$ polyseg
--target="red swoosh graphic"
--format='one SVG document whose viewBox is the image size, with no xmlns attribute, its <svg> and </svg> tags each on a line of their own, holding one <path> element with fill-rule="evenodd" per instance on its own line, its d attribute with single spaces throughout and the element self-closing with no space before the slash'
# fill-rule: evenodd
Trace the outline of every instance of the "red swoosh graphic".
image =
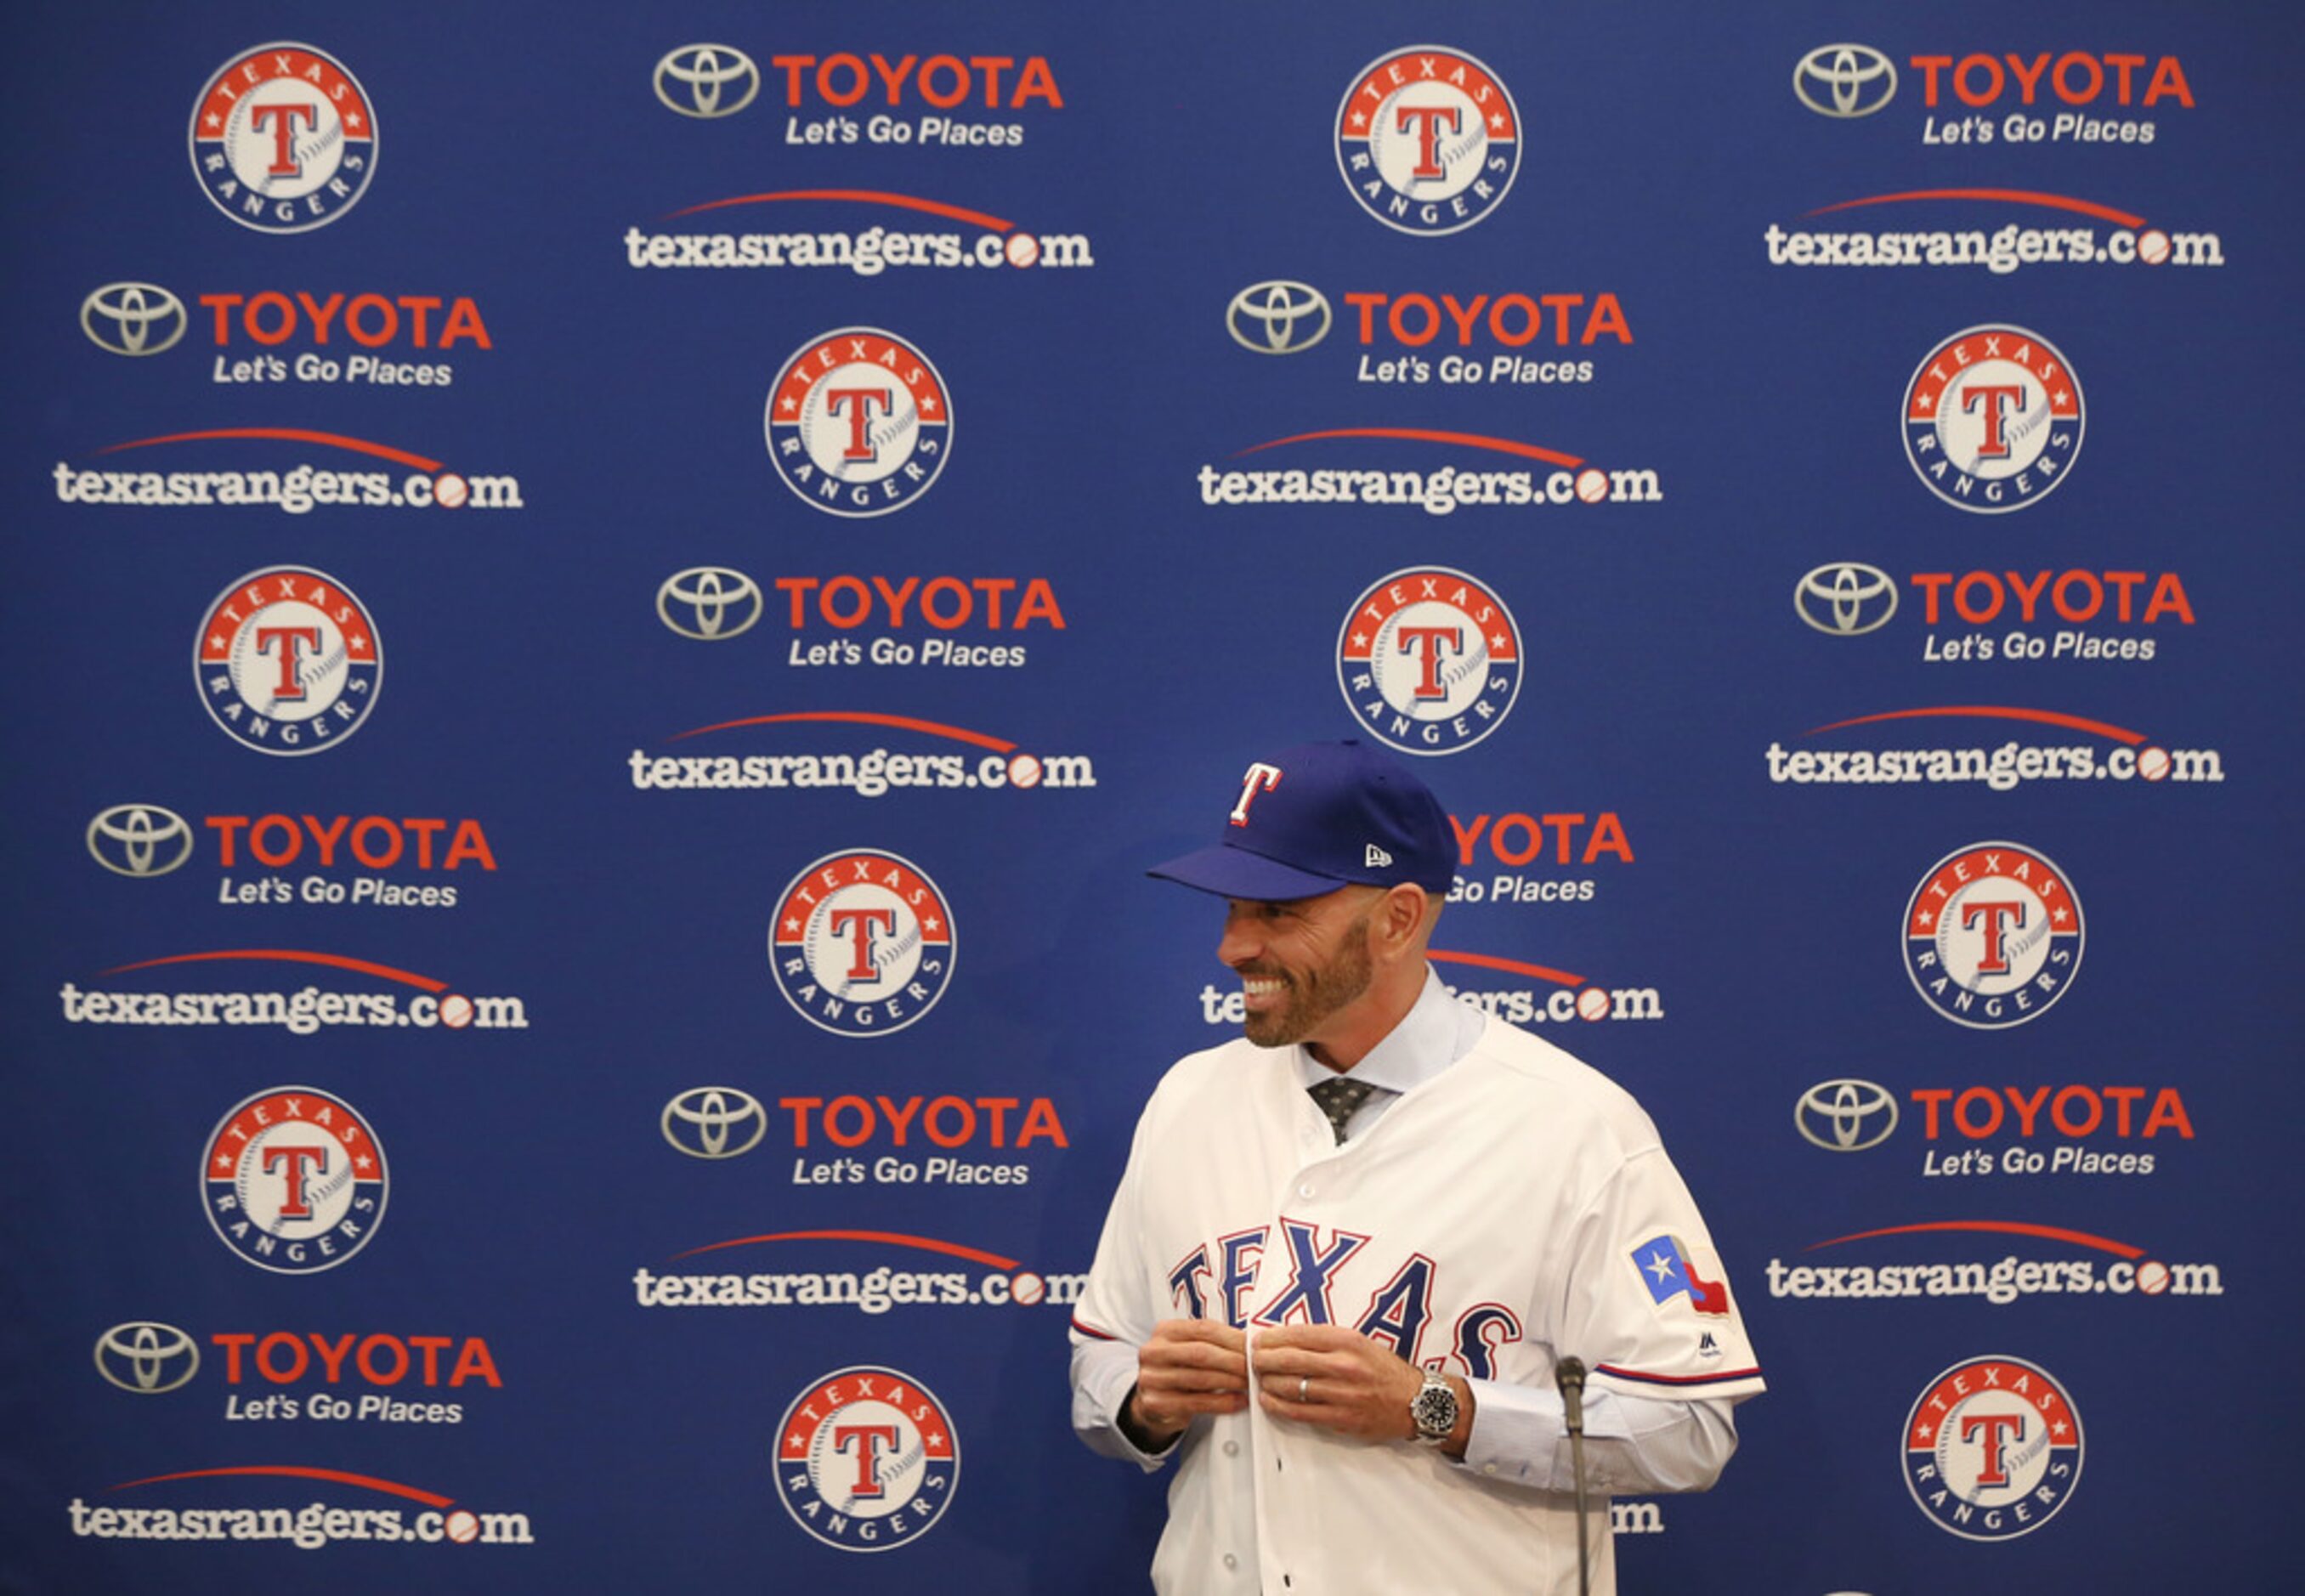
<svg viewBox="0 0 2305 1596">
<path fill-rule="evenodd" d="M 1019 1268 L 1019 1261 L 953 1243 L 903 1234 L 864 1230 L 827 1229 L 770 1234 L 741 1238 L 696 1248 L 672 1255 L 670 1261 L 730 1247 L 795 1240 L 841 1240 L 870 1242 L 908 1247 L 962 1258 L 1009 1270 Z"/>
<path fill-rule="evenodd" d="M 838 722 L 880 726 L 945 737 L 1005 753 L 1013 751 L 1017 744 L 983 734 L 923 719 L 870 712 L 843 711 L 788 712 L 739 719 L 695 728 L 667 739 L 675 742 L 711 732 L 744 726 L 793 722 Z"/>
<path fill-rule="evenodd" d="M 183 1472 L 136 1480 L 109 1488 L 115 1490 L 152 1483 L 206 1477 L 265 1475 L 319 1480 L 352 1485 L 398 1496 L 439 1508 L 452 1507 L 455 1498 L 374 1477 L 335 1470 L 293 1465 L 247 1465 Z"/>
<path fill-rule="evenodd" d="M 2098 721 L 2056 712 L 1996 706 L 1947 706 L 1918 709 L 1860 717 L 1812 728 L 1806 735 L 1870 723 L 1913 717 L 1989 717 L 2034 722 L 2095 734 L 2134 746 L 2147 742 L 2146 734 Z"/>
<path fill-rule="evenodd" d="M 432 993 L 446 990 L 448 983 L 383 964 L 343 955 L 301 950 L 272 949 L 220 950 L 217 951 L 173 955 L 113 967 L 99 972 L 106 975 L 180 963 L 222 961 L 276 961 L 318 964 L 357 972 L 414 986 Z"/>
<path fill-rule="evenodd" d="M 1532 445 L 1468 433 L 1418 429 L 1357 428 L 1331 429 L 1291 436 L 1236 451 L 1235 458 L 1278 446 L 1306 441 L 1354 437 L 1399 439 L 1432 442 L 1478 448 L 1534 459 L 1567 467 L 1582 466 L 1583 459 Z"/>
<path fill-rule="evenodd" d="M 1015 226 L 1012 222 L 973 210 L 932 200 L 883 191 L 855 190 L 810 190 L 770 192 L 735 197 L 693 206 L 667 214 L 666 220 L 733 206 L 800 200 L 830 200 L 886 205 L 923 212 L 1004 233 Z"/>
<path fill-rule="evenodd" d="M 1813 1244 L 1805 1250 L 1812 1251 L 1849 1242 L 1894 1235 L 1949 1231 L 1978 1232 L 2016 1235 L 2062 1241 L 2110 1252 L 2132 1260 L 2145 1255 L 2143 1249 L 2086 1233 L 2052 1227 L 2006 1221 L 1941 1221 L 1902 1226 L 1857 1233 Z"/>
<path fill-rule="evenodd" d="M 2097 217 L 2134 229 L 2146 225 L 2144 217 L 2085 200 L 2037 191 L 1999 189 L 1948 189 L 1902 192 L 1855 200 L 1818 208 L 1806 214 L 1816 216 L 1853 208 L 1908 201 L 1936 200 L 1974 200 L 2038 206 L 2066 210 Z"/>
<path fill-rule="evenodd" d="M 1436 962 L 1465 964 L 1532 976 L 1559 984 L 1572 987 L 1583 984 L 1585 978 L 1542 966 L 1486 955 L 1427 949 L 1427 958 Z"/>
<path fill-rule="evenodd" d="M 312 443 L 369 454 L 430 471 L 438 471 L 443 463 L 383 445 L 331 433 L 299 429 L 265 428 L 242 428 L 180 433 L 122 443 L 95 451 L 98 454 L 171 443 L 215 439 L 268 439 Z"/>
</svg>

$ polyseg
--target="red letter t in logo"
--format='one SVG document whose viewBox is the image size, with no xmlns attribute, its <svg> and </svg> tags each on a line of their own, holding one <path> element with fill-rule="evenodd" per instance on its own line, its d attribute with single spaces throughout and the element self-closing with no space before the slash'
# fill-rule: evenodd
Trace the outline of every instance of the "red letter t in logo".
<svg viewBox="0 0 2305 1596">
<path fill-rule="evenodd" d="M 1444 697 L 1447 690 L 1441 679 L 1441 666 L 1446 656 L 1463 652 L 1463 628 L 1437 626 L 1419 627 L 1402 626 L 1398 633 L 1403 651 L 1414 659 L 1421 655 L 1418 644 L 1422 641 L 1422 673 L 1413 696 L 1422 700 Z"/>
<path fill-rule="evenodd" d="M 1405 106 L 1400 109 L 1397 132 L 1408 132 L 1414 122 L 1420 140 L 1420 160 L 1409 175 L 1414 179 L 1437 179 L 1447 175 L 1438 158 L 1441 132 L 1455 135 L 1461 123 L 1460 108 L 1451 106 Z M 1441 124 L 1446 119 L 1445 130 Z"/>
<path fill-rule="evenodd" d="M 1985 425 L 1984 437 L 1977 453 L 1979 459 L 2006 459 L 2012 452 L 2003 427 L 2012 410 L 2021 415 L 2027 408 L 2027 393 L 2023 386 L 2013 385 L 1972 385 L 1962 391 L 1963 412 L 1976 414 L 1982 405 Z"/>
<path fill-rule="evenodd" d="M 2003 942 L 2004 932 L 2011 929 L 2022 930 L 2026 923 L 2026 905 L 2020 902 L 1997 902 L 1963 904 L 1962 913 L 1963 930 L 1978 930 L 1982 921 L 1983 948 L 1977 968 L 1978 974 L 2001 974 L 2009 972 L 2010 965 Z"/>
<path fill-rule="evenodd" d="M 857 1481 L 849 1492 L 850 1500 L 878 1499 L 883 1496 L 885 1489 L 878 1474 L 877 1463 L 883 1451 L 896 1447 L 900 1435 L 896 1425 L 843 1425 L 833 1428 L 834 1450 L 844 1453 L 855 1451 L 858 1464 Z"/>
<path fill-rule="evenodd" d="M 828 391 L 827 408 L 831 416 L 840 416 L 845 400 L 855 402 L 849 412 L 850 441 L 843 454 L 844 460 L 872 461 L 877 457 L 868 432 L 874 401 L 878 402 L 883 414 L 891 410 L 891 393 L 889 389 L 848 388 Z"/>
<path fill-rule="evenodd" d="M 1245 828 L 1248 823 L 1248 814 L 1252 802 L 1259 793 L 1278 786 L 1284 772 L 1277 768 L 1260 762 L 1253 762 L 1246 771 L 1240 798 L 1230 812 L 1229 820 L 1231 825 Z"/>
<path fill-rule="evenodd" d="M 1979 1441 L 1979 1431 L 1983 1432 L 1981 1443 L 1982 1456 L 1975 1483 L 1980 1486 L 2002 1486 L 2009 1483 L 2003 1459 L 2003 1445 L 2010 1440 L 2021 1441 L 2024 1438 L 2024 1416 L 2017 1413 L 1995 1413 L 1963 1416 L 1961 1437 L 1965 1443 Z"/>
<path fill-rule="evenodd" d="M 302 702 L 306 692 L 297 672 L 299 656 L 306 650 L 317 651 L 322 640 L 319 627 L 259 627 L 254 636 L 259 655 L 272 653 L 274 641 L 279 641 L 280 677 L 273 693 L 273 702 Z M 305 646 L 302 650 L 297 647 L 299 641 Z"/>
<path fill-rule="evenodd" d="M 312 1212 L 306 1200 L 304 1184 L 309 1173 L 327 1174 L 328 1166 L 327 1147 L 297 1146 L 265 1149 L 262 1158 L 262 1168 L 266 1175 L 281 1174 L 285 1189 L 277 1217 L 284 1218 L 310 1218 Z"/>
<path fill-rule="evenodd" d="M 307 104 L 268 104 L 254 106 L 251 117 L 252 126 L 260 133 L 270 124 L 276 145 L 274 161 L 268 170 L 268 176 L 299 176 L 302 169 L 294 156 L 293 141 L 299 118 L 317 127 L 318 106 Z"/>
<path fill-rule="evenodd" d="M 872 981 L 880 973 L 872 955 L 871 942 L 876 926 L 883 935 L 893 934 L 896 916 L 893 910 L 887 908 L 835 910 L 829 918 L 833 936 L 850 935 L 855 955 L 846 978 L 850 981 Z"/>
</svg>

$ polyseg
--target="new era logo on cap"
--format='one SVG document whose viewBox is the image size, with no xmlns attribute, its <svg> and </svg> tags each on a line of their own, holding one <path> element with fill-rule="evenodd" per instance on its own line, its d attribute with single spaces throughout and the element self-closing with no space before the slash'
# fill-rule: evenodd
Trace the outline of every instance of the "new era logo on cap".
<svg viewBox="0 0 2305 1596">
<path fill-rule="evenodd" d="M 1224 896 L 1259 901 L 1288 901 L 1320 896 L 1348 883 L 1389 887 L 1410 882 L 1439 895 L 1453 882 L 1456 848 L 1446 812 L 1419 778 L 1398 761 L 1354 740 L 1300 745 L 1246 767 L 1216 845 L 1157 867 L 1148 873 Z"/>
</svg>

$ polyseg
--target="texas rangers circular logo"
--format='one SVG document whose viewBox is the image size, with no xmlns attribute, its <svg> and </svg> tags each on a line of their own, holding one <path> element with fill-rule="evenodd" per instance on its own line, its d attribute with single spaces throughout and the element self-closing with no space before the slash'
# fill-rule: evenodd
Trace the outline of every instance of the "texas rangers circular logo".
<svg viewBox="0 0 2305 1596">
<path fill-rule="evenodd" d="M 246 1261 L 273 1273 L 312 1274 L 344 1264 L 372 1239 L 385 1210 L 388 1180 L 383 1150 L 364 1119 L 344 1099 L 309 1087 L 283 1085 L 254 1094 L 229 1110 L 208 1140 L 202 1172 L 203 1198 L 210 1223 L 220 1239 Z"/>
<path fill-rule="evenodd" d="M 2010 1356 L 1970 1358 L 1944 1371 L 1921 1393 L 1906 1422 L 1903 1449 L 1906 1481 L 1917 1505 L 1947 1532 L 1975 1541 L 2007 1541 L 2041 1527 L 2070 1500 L 2081 1472 L 2084 1447 L 2080 1422 L 2070 1396 L 2057 1380 L 2036 1364 Z"/>
<path fill-rule="evenodd" d="M 361 602 L 332 576 L 308 567 L 283 565 L 252 571 L 224 591 L 208 608 L 195 647 L 195 679 L 202 701 L 219 727 L 243 745 L 268 754 L 293 757 L 321 751 L 347 739 L 364 724 L 378 699 L 382 666 L 380 642 Z"/>
<path fill-rule="evenodd" d="M 1908 386 L 1902 416 L 1909 460 L 1925 485 L 1948 504 L 1978 514 L 2003 514 L 2036 503 L 2063 480 L 2082 444 L 2085 417 L 2080 387 L 2063 355 L 2037 334 L 2012 326 L 1987 324 L 1953 335 L 1924 357 Z"/>
<path fill-rule="evenodd" d="M 211 201 L 234 222 L 261 232 L 286 234 L 310 231 L 338 220 L 366 193 L 376 167 L 378 134 L 371 104 L 361 84 L 341 62 L 308 44 L 282 42 L 261 46 L 234 57 L 211 75 L 195 104 L 190 132 L 191 159 L 196 174 Z"/>
<path fill-rule="evenodd" d="M 853 848 L 826 855 L 802 870 L 782 893 L 770 938 L 769 955 L 779 989 L 800 1014 L 822 1029 L 850 1038 L 887 1034 L 911 1025 L 934 1006 L 950 981 L 957 948 L 951 919 L 940 889 L 917 866 L 890 853 Z"/>
<path fill-rule="evenodd" d="M 914 501 L 933 484 L 948 457 L 953 428 L 948 395 L 940 372 L 923 352 L 902 338 L 877 328 L 848 327 L 812 339 L 786 361 L 770 388 L 764 418 L 769 454 L 787 486 L 817 509 L 850 518 L 886 514 Z"/>
<path fill-rule="evenodd" d="M 2083 956 L 2083 913 L 2063 870 L 2033 849 L 2008 842 L 1982 842 L 1956 850 L 1930 869 L 1918 884 L 1906 911 L 1903 940 L 1907 971 L 1919 994 L 1943 1016 L 1973 1029 L 2005 1029 L 2037 1018 L 2068 990 Z"/>
<path fill-rule="evenodd" d="M 857 1365 L 826 1376 L 795 1396 L 777 1430 L 775 1467 L 778 1496 L 801 1528 L 825 1544 L 853 1552 L 882 1552 L 912 1543 L 937 1524 L 952 1501 L 960 1460 L 957 1438 L 941 1401 L 908 1375 L 883 1367 Z"/>
<path fill-rule="evenodd" d="M 1366 730 L 1392 748 L 1420 756 L 1454 753 L 1478 743 L 1501 724 L 1518 692 L 1522 649 L 1518 626 L 1502 601 L 1474 578 L 1446 567 L 1407 567 L 1380 580 L 1357 598 L 1340 632 L 1337 674 L 1348 706 Z"/>
<path fill-rule="evenodd" d="M 1439 236 L 1461 231 L 1484 219 L 1509 191 L 1520 163 L 1518 111 L 1503 82 L 1484 64 L 1459 50 L 1421 45 L 1387 54 L 1366 66 L 1347 89 L 1336 116 L 1337 155 L 1340 174 L 1365 209 L 1384 225 L 1414 236 Z"/>
</svg>

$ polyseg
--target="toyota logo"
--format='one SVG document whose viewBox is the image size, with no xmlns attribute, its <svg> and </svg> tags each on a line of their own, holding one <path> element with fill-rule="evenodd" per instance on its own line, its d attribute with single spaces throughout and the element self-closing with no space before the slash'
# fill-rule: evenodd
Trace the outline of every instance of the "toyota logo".
<svg viewBox="0 0 2305 1596">
<path fill-rule="evenodd" d="M 1841 561 L 1818 567 L 1801 577 L 1795 592 L 1796 609 L 1802 620 L 1813 629 L 1835 636 L 1858 636 L 1885 626 L 1897 609 L 1899 599 L 1894 582 L 1885 572 L 1868 565 Z"/>
<path fill-rule="evenodd" d="M 1834 1079 L 1812 1086 L 1797 1099 L 1795 1119 L 1801 1136 L 1812 1144 L 1827 1150 L 1850 1152 L 1867 1150 L 1885 1142 L 1895 1129 L 1900 1114 L 1895 1099 L 1884 1087 L 1857 1079 Z"/>
<path fill-rule="evenodd" d="M 678 1151 L 689 1157 L 714 1160 L 737 1157 L 752 1150 L 763 1138 L 768 1124 L 762 1104 L 748 1093 L 732 1087 L 711 1086 L 689 1089 L 668 1101 L 660 1117 L 660 1127 L 667 1141 Z M 739 1144 L 732 1144 L 731 1136 L 750 1123 L 751 1133 Z"/>
<path fill-rule="evenodd" d="M 738 636 L 760 620 L 765 598 L 759 586 L 746 574 L 727 567 L 698 566 L 677 572 L 659 587 L 656 601 L 657 613 L 667 626 L 682 636 L 699 641 L 719 641 Z M 676 619 L 674 605 L 682 606 L 690 622 Z"/>
<path fill-rule="evenodd" d="M 179 1329 L 153 1321 L 129 1321 L 105 1331 L 95 1343 L 94 1362 L 100 1374 L 117 1388 L 140 1394 L 157 1394 L 174 1390 L 188 1383 L 199 1371 L 200 1353 L 192 1338 Z M 181 1359 L 181 1369 L 171 1369 Z"/>
<path fill-rule="evenodd" d="M 80 311 L 80 324 L 90 340 L 111 353 L 132 357 L 157 354 L 174 346 L 187 331 L 188 316 L 183 303 L 169 290 L 150 283 L 118 283 L 101 287 L 86 297 Z"/>
<path fill-rule="evenodd" d="M 1328 301 L 1317 289 L 1300 282 L 1275 280 L 1256 284 L 1236 293 L 1226 312 L 1227 328 L 1237 344 L 1257 353 L 1276 354 L 1295 353 L 1321 343 L 1330 330 L 1332 318 Z M 1306 322 L 1313 322 L 1309 331 L 1304 330 Z"/>
<path fill-rule="evenodd" d="M 1811 111 L 1837 119 L 1853 119 L 1872 115 L 1889 104 L 1896 90 L 1897 74 L 1893 64 L 1880 51 L 1859 44 L 1833 44 L 1812 50 L 1798 63 L 1792 79 L 1797 96 Z M 1813 90 L 1824 89 L 1828 97 L 1821 101 Z"/>
<path fill-rule="evenodd" d="M 659 60 L 653 72 L 655 95 L 669 110 L 692 118 L 710 119 L 733 115 L 746 107 L 758 94 L 761 80 L 753 60 L 743 51 L 723 45 L 698 44 L 675 48 Z M 742 97 L 724 105 L 724 92 L 732 84 L 742 84 Z M 676 83 L 683 89 L 676 98 L 670 86 Z"/>
<path fill-rule="evenodd" d="M 131 803 L 113 806 L 100 812 L 88 826 L 85 841 L 92 856 L 107 870 L 124 876 L 141 878 L 167 874 L 184 864 L 195 847 L 192 830 L 182 817 L 161 806 Z"/>
</svg>

